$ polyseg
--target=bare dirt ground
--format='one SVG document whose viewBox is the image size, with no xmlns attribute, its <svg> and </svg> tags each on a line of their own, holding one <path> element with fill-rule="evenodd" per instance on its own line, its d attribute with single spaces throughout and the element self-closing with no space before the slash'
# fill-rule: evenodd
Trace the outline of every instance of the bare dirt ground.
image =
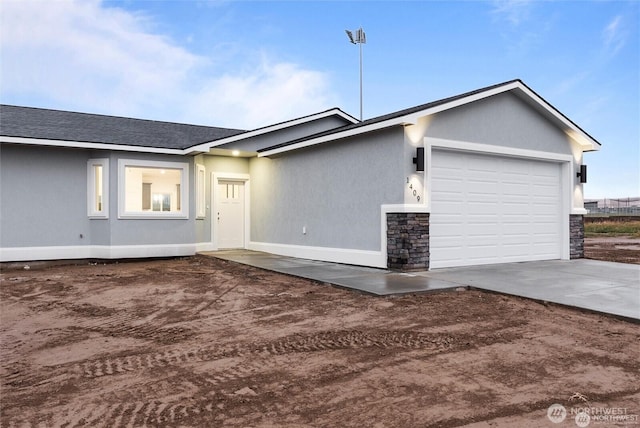
<svg viewBox="0 0 640 428">
<path fill-rule="evenodd" d="M 525 427 L 576 426 L 571 412 L 580 407 L 625 409 L 628 418 L 620 426 L 636 426 L 640 407 L 640 332 L 639 325 L 605 316 L 478 291 L 460 291 L 384 298 L 365 295 L 203 256 L 182 259 L 8 270 L 0 273 L 0 330 L 1 426 L 125 427 L 150 426 L 292 427 L 309 426 L 344 427 Z M 547 417 L 547 408 L 554 403 L 564 404 L 569 414 L 562 424 L 553 424 Z M 590 426 L 615 426 L 610 422 Z"/>
<path fill-rule="evenodd" d="M 585 238 L 585 257 L 598 260 L 619 262 L 623 263 L 640 264 L 640 238 L 636 238 L 625 236 L 619 237 L 605 237 Z"/>
</svg>

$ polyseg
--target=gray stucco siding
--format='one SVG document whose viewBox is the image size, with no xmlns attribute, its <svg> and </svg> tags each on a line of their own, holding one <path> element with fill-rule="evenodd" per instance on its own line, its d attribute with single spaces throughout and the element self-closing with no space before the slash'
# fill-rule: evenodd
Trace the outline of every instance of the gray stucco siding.
<svg viewBox="0 0 640 428">
<path fill-rule="evenodd" d="M 87 215 L 87 161 L 90 155 L 87 151 L 70 149 L 24 146 L 2 143 L 0 148 L 0 244 L 4 247 L 56 246 L 74 246 L 91 244 L 90 233 L 90 222 Z"/>
<path fill-rule="evenodd" d="M 404 191 L 403 172 L 404 137 L 402 128 L 397 127 L 317 146 L 272 158 L 256 158 L 250 160 L 251 180 L 251 240 L 256 242 L 380 251 L 381 204 L 402 204 Z M 302 234 L 304 226 L 307 233 Z"/>
<path fill-rule="evenodd" d="M 502 146 L 564 154 L 571 154 L 571 149 L 568 137 L 559 129 L 539 113 L 516 96 L 510 93 L 503 93 L 453 109 L 438 113 L 431 117 L 426 130 L 426 136 L 430 137 Z"/>
</svg>

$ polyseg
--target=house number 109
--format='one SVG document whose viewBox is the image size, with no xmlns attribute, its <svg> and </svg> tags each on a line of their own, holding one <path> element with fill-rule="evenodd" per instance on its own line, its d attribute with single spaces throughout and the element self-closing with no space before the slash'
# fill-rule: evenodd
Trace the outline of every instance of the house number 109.
<svg viewBox="0 0 640 428">
<path fill-rule="evenodd" d="M 415 198 L 416 197 L 417 202 L 420 202 L 420 195 L 417 194 L 417 190 L 413 188 L 413 184 L 410 181 L 409 177 L 406 178 L 409 189 L 412 190 L 412 194 Z"/>
</svg>

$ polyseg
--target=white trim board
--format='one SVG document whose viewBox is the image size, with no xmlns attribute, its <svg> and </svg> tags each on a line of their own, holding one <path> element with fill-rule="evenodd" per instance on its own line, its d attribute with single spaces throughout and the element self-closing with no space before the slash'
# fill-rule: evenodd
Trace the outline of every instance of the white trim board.
<svg viewBox="0 0 640 428">
<path fill-rule="evenodd" d="M 15 247 L 6 248 L 0 248 L 0 262 L 36 261 L 41 260 L 85 259 L 89 258 L 112 259 L 188 256 L 196 254 L 197 244 L 161 244 L 159 245 L 118 245 L 114 246 L 98 245 L 72 246 Z"/>
<path fill-rule="evenodd" d="M 536 159 L 560 162 L 569 162 L 573 161 L 573 156 L 569 154 L 564 154 L 518 148 L 477 143 L 462 141 L 430 137 L 423 137 L 425 148 L 433 148 L 465 151 L 481 153 L 491 155 L 505 156 L 523 158 Z"/>
<path fill-rule="evenodd" d="M 298 258 L 364 266 L 387 268 L 387 260 L 386 253 L 384 254 L 379 251 L 372 251 L 352 249 L 307 246 L 284 244 L 257 242 L 250 241 L 247 248 L 251 250 Z"/>
</svg>

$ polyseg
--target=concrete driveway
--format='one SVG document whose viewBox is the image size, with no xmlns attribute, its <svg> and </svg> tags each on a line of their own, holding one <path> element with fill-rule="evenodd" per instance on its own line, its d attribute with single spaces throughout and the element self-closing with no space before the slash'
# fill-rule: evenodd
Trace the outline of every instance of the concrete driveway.
<svg viewBox="0 0 640 428">
<path fill-rule="evenodd" d="M 640 320 L 640 265 L 635 265 L 583 259 L 569 261 L 559 260 L 492 265 L 458 268 L 441 269 L 417 274 L 421 276 L 454 282 L 461 285 L 570 306 L 587 309 Z"/>
<path fill-rule="evenodd" d="M 464 287 L 470 287 L 606 313 L 640 321 L 640 265 L 625 264 L 584 259 L 540 261 L 441 269 L 423 272 L 401 273 L 386 270 L 287 257 L 245 250 L 207 252 L 202 254 L 246 264 L 277 272 L 301 277 L 381 296 L 426 292 Z"/>
</svg>

